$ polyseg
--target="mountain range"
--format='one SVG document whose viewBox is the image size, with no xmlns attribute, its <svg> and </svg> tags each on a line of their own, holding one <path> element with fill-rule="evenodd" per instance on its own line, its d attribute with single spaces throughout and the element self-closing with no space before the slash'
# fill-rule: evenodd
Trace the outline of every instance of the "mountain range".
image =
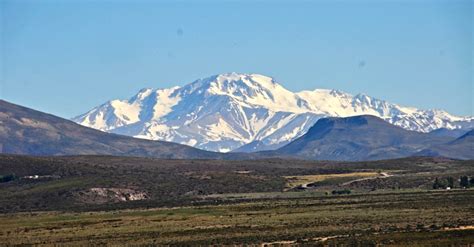
<svg viewBox="0 0 474 247">
<path fill-rule="evenodd" d="M 440 128 L 451 129 L 470 129 L 474 127 L 473 116 L 463 117 L 455 116 L 441 110 L 422 110 L 411 107 L 406 107 L 391 103 L 362 94 L 354 95 L 336 90 L 318 89 L 311 91 L 292 92 L 284 88 L 273 78 L 257 74 L 226 73 L 197 80 L 183 86 L 164 89 L 143 89 L 131 98 L 122 100 L 118 99 L 109 101 L 83 114 L 71 119 L 82 125 L 103 131 L 145 139 L 160 140 L 179 143 L 210 151 L 227 152 L 253 152 L 265 150 L 275 150 L 304 135 L 319 119 L 329 117 L 347 117 L 361 115 L 372 115 L 403 129 L 420 132 L 429 132 Z"/>
<path fill-rule="evenodd" d="M 457 138 L 449 131 L 437 131 L 426 133 L 407 130 L 389 123 L 375 116 L 365 115 L 342 118 L 333 117 L 320 119 L 305 134 L 286 145 L 276 150 L 251 153 L 218 153 L 206 151 L 180 144 L 169 142 L 147 140 L 105 132 L 82 126 L 72 121 L 0 100 L 0 153 L 35 155 L 101 155 L 134 156 L 175 159 L 237 159 L 290 158 L 320 160 L 345 160 L 349 161 L 386 159 L 413 156 L 441 156 L 460 159 L 474 159 L 474 130 L 470 131 Z"/>
</svg>

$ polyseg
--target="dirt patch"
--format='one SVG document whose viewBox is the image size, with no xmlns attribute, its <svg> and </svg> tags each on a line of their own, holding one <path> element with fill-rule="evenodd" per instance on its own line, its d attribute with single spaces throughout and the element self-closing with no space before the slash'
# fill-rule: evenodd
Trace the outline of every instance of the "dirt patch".
<svg viewBox="0 0 474 247">
<path fill-rule="evenodd" d="M 119 202 L 132 201 L 145 200 L 149 199 L 149 195 L 145 192 L 133 189 L 127 188 L 102 188 L 96 187 L 98 188 L 91 188 L 85 191 L 79 192 L 79 196 L 81 201 L 86 203 L 95 204 L 99 204 L 113 202 Z"/>
<path fill-rule="evenodd" d="M 295 176 L 283 176 L 287 181 L 286 188 L 289 189 L 299 187 L 304 189 L 308 187 L 308 185 L 314 183 L 336 178 L 371 178 L 378 177 L 380 174 L 376 172 L 351 172 L 353 173 L 330 174 L 305 175 Z"/>
<path fill-rule="evenodd" d="M 296 242 L 296 240 L 290 240 L 286 241 L 282 241 L 266 242 L 259 245 L 260 247 L 264 247 L 279 246 L 294 246 L 294 245 Z"/>
<path fill-rule="evenodd" d="M 443 228 L 444 231 L 450 231 L 465 230 L 474 230 L 474 225 L 468 225 L 470 226 L 466 226 L 452 227 L 451 228 L 449 227 Z"/>
<path fill-rule="evenodd" d="M 344 186 L 359 182 L 364 181 L 376 179 L 392 177 L 393 175 L 383 172 L 378 175 L 380 176 L 374 177 L 368 177 L 357 179 L 341 184 L 342 185 Z"/>
</svg>

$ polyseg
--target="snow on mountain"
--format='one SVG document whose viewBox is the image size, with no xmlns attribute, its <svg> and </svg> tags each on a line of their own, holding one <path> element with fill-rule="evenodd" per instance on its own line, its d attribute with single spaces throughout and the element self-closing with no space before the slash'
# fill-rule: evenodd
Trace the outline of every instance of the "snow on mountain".
<svg viewBox="0 0 474 247">
<path fill-rule="evenodd" d="M 406 129 L 425 132 L 440 128 L 472 128 L 474 124 L 473 117 L 458 117 L 441 110 L 419 110 L 415 108 L 404 107 L 361 94 L 355 96 L 336 90 L 319 89 L 294 93 L 284 88 L 271 77 L 255 74 L 228 73 L 197 80 L 184 86 L 165 89 L 142 89 L 134 96 L 127 100 L 112 100 L 72 119 L 77 123 L 104 131 L 147 139 L 171 141 L 207 150 L 225 152 L 236 150 L 245 152 L 279 148 L 305 133 L 319 118 L 328 116 L 343 117 L 367 114 L 376 116 Z"/>
</svg>

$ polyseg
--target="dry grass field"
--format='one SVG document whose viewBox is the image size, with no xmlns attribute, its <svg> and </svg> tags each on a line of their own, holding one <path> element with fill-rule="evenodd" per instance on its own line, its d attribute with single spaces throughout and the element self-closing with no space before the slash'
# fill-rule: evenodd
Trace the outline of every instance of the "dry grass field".
<svg viewBox="0 0 474 247">
<path fill-rule="evenodd" d="M 206 160 L 167 160 L 105 156 L 37 157 L 0 155 L 0 245 L 151 245 L 271 245 L 294 244 L 313 246 L 317 245 L 400 246 L 466 246 L 474 243 L 474 189 L 460 187 L 459 180 L 461 176 L 474 177 L 474 163 L 440 158 L 417 158 L 364 162 L 318 162 L 295 160 L 260 160 L 238 161 Z M 432 188 L 435 180 L 444 185 L 453 182 L 451 190 Z"/>
<path fill-rule="evenodd" d="M 171 245 L 247 244 L 280 243 L 293 243 L 313 245 L 352 244 L 356 243 L 364 246 L 381 244 L 392 245 L 465 245 L 474 243 L 474 208 L 472 204 L 474 197 L 474 190 L 455 190 L 450 191 L 388 192 L 358 195 L 288 198 L 284 199 L 265 199 L 246 202 L 201 206 L 85 212 L 44 212 L 8 214 L 0 216 L 0 242 L 7 245 L 17 245 L 28 244 L 50 246 L 63 243 L 78 245 L 102 244 L 123 245 L 139 245 L 148 244 Z"/>
</svg>

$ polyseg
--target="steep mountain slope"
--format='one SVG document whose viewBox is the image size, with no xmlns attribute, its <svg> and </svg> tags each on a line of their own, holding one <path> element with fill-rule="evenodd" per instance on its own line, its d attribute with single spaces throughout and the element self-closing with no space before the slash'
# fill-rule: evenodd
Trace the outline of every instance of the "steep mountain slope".
<svg viewBox="0 0 474 247">
<path fill-rule="evenodd" d="M 178 144 L 174 143 L 138 139 L 130 137 L 107 133 L 90 128 L 84 127 L 73 122 L 55 116 L 12 104 L 6 101 L 0 100 L 0 153 L 40 155 L 76 155 L 85 154 L 92 155 L 99 154 L 104 155 L 137 156 L 168 158 L 219 158 L 220 154 L 213 153 Z"/>
<path fill-rule="evenodd" d="M 112 100 L 72 119 L 79 124 L 109 132 L 149 139 L 170 141 L 188 145 L 207 150 L 225 152 L 233 150 L 244 152 L 251 152 L 278 148 L 301 136 L 322 117 L 345 117 L 365 114 L 377 116 L 388 122 L 409 130 L 425 132 L 444 127 L 449 129 L 474 127 L 473 117 L 457 117 L 440 110 L 420 110 L 413 108 L 403 107 L 363 95 L 354 96 L 340 91 L 319 89 L 294 93 L 279 85 L 273 78 L 256 74 L 246 74 L 228 73 L 197 80 L 184 86 L 167 89 L 144 89 L 128 100 Z"/>
<path fill-rule="evenodd" d="M 304 135 L 285 146 L 277 150 L 269 153 L 274 155 L 291 156 L 309 159 L 326 160 L 366 160 L 385 159 L 409 156 L 433 144 L 444 143 L 451 138 L 445 137 L 435 137 L 428 134 L 413 131 L 409 131 L 397 126 L 392 125 L 381 119 L 370 115 L 359 116 L 343 118 L 327 118 L 321 119 Z"/>
<path fill-rule="evenodd" d="M 421 151 L 416 155 L 425 156 L 440 156 L 459 159 L 474 159 L 474 130 L 471 130 L 462 136 L 453 141 L 444 144 L 436 145 L 430 148 Z"/>
</svg>

